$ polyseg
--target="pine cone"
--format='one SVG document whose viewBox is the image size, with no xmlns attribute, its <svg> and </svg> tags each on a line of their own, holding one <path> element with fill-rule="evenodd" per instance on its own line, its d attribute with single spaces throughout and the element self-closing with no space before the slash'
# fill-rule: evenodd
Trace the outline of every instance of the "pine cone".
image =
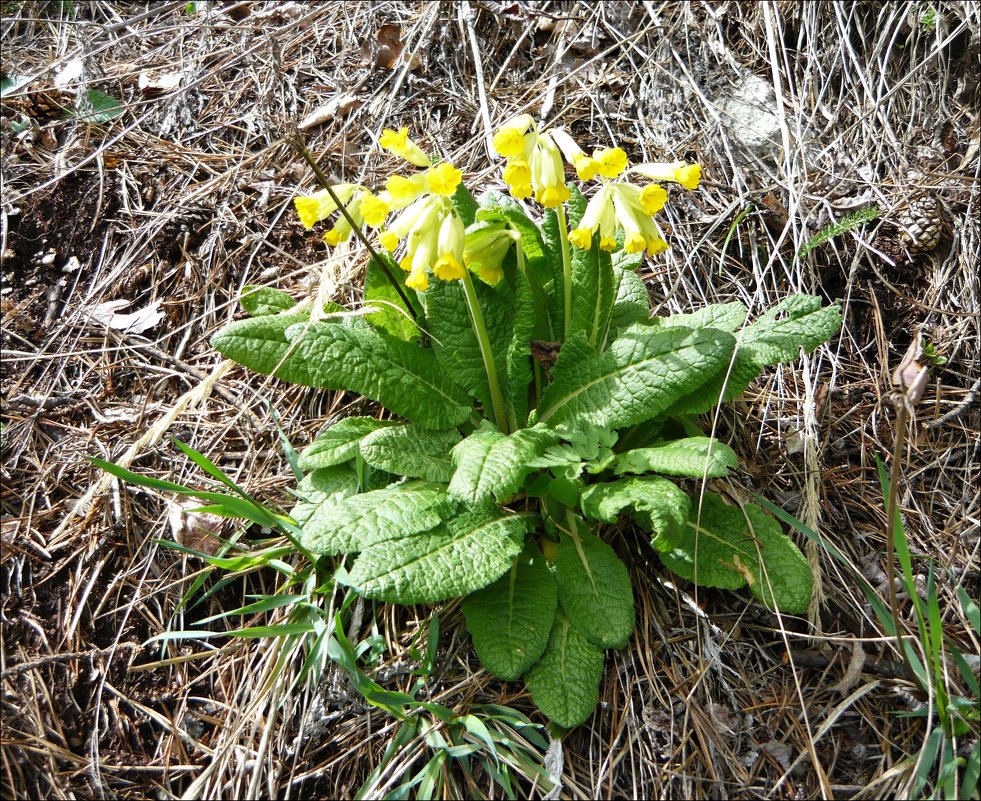
<svg viewBox="0 0 981 801">
<path fill-rule="evenodd" d="M 898 241 L 913 253 L 918 254 L 933 250 L 939 241 L 943 222 L 940 206 L 936 199 L 928 194 L 915 195 L 897 217 L 896 224 L 900 229 Z"/>
<path fill-rule="evenodd" d="M 5 108 L 20 112 L 41 123 L 62 118 L 72 107 L 72 101 L 62 91 L 54 88 L 43 90 L 37 90 L 21 96 L 4 100 L 3 104 Z"/>
</svg>

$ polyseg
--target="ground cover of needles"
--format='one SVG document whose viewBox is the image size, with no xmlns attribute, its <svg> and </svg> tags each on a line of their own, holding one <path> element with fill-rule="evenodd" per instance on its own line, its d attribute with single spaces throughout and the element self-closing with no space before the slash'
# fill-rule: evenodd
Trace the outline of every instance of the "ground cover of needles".
<svg viewBox="0 0 981 801">
<path fill-rule="evenodd" d="M 238 294 L 249 283 L 356 304 L 365 257 L 355 247 L 331 251 L 294 216 L 291 198 L 316 183 L 285 138 L 297 124 L 328 177 L 373 185 L 393 167 L 374 143 L 383 128 L 408 127 L 417 142 L 463 169 L 465 182 L 504 186 L 488 145 L 491 131 L 519 111 L 568 128 L 583 145 L 620 145 L 634 161 L 696 161 L 703 166 L 699 191 L 673 194 L 664 216 L 671 250 L 640 268 L 657 315 L 740 299 L 753 314 L 797 292 L 841 303 L 845 322 L 838 336 L 795 364 L 773 370 L 706 424 L 743 459 L 737 474 L 711 487 L 736 502 L 759 493 L 828 537 L 875 587 L 884 585 L 884 509 L 873 455 L 889 460 L 897 432 L 890 376 L 917 332 L 943 356 L 907 430 L 899 501 L 918 572 L 934 558 L 946 634 L 969 655 L 979 646 L 953 599 L 961 583 L 977 598 L 979 494 L 979 70 L 981 15 L 975 3 L 682 3 L 478 2 L 280 3 L 2 2 L 3 79 L 21 83 L 3 96 L 0 453 L 1 793 L 6 798 L 352 798 L 390 745 L 396 721 L 364 703 L 339 669 L 318 685 L 288 689 L 299 663 L 274 674 L 269 640 L 143 644 L 152 636 L 241 605 L 276 585 L 267 571 L 219 586 L 192 610 L 175 611 L 203 563 L 156 542 L 168 538 L 197 549 L 214 547 L 168 497 L 111 482 L 84 457 L 101 457 L 149 475 L 197 486 L 204 479 L 169 439 L 176 436 L 208 456 L 258 498 L 289 508 L 290 477 L 279 428 L 299 450 L 333 417 L 374 412 L 372 404 L 349 394 L 287 386 L 226 362 L 207 341 L 239 312 Z M 608 652 L 598 711 L 561 744 L 562 797 L 869 798 L 901 793 L 911 779 L 905 761 L 923 747 L 924 719 L 901 717 L 921 703 L 852 576 L 825 553 L 799 538 L 822 588 L 806 617 L 778 617 L 741 595 L 679 583 L 626 528 L 610 541 L 629 566 L 636 595 L 637 631 L 626 649 Z M 536 715 L 521 685 L 500 683 L 478 668 L 457 603 L 443 606 L 430 699 L 460 711 L 493 702 Z M 388 690 L 407 690 L 433 609 L 367 604 L 347 636 L 384 643 L 371 676 Z M 878 216 L 813 242 L 827 227 L 874 205 Z M 909 233 L 922 213 L 940 234 L 925 246 Z M 473 776 L 486 795 L 502 792 L 487 776 Z M 515 774 L 517 795 L 542 793 Z M 275 611 L 247 623 L 276 623 Z"/>
</svg>

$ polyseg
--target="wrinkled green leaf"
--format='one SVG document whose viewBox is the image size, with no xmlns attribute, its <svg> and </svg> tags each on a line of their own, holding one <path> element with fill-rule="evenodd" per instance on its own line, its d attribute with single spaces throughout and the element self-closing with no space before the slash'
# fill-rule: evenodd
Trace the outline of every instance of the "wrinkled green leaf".
<svg viewBox="0 0 981 801">
<path fill-rule="evenodd" d="M 304 470 L 311 470 L 341 464 L 354 458 L 358 451 L 360 441 L 369 434 L 380 429 L 394 425 L 392 421 L 381 421 L 367 416 L 353 416 L 342 419 L 318 435 L 315 439 L 299 456 L 299 467 Z"/>
<path fill-rule="evenodd" d="M 613 482 L 592 485 L 582 494 L 581 507 L 586 517 L 608 523 L 617 523 L 617 517 L 623 509 L 633 509 L 633 515 L 652 536 L 652 546 L 659 551 L 669 550 L 678 544 L 686 534 L 690 503 L 688 496 L 671 481 L 657 476 L 642 476 L 621 479 Z"/>
<path fill-rule="evenodd" d="M 275 371 L 276 378 L 308 386 L 316 386 L 313 368 L 303 358 L 298 358 L 286 337 L 286 330 L 308 320 L 308 314 L 275 314 L 232 322 L 212 337 L 211 345 L 225 356 L 261 374 L 270 375 Z"/>
<path fill-rule="evenodd" d="M 269 287 L 250 285 L 246 285 L 243 289 L 240 300 L 243 309 L 252 317 L 256 317 L 288 311 L 297 304 L 288 293 Z"/>
<path fill-rule="evenodd" d="M 782 531 L 778 523 L 755 504 L 747 504 L 741 508 L 727 505 L 718 494 L 705 493 L 700 513 L 696 502 L 692 504 L 688 527 L 689 534 L 679 546 L 669 553 L 661 553 L 662 561 L 670 570 L 699 585 L 736 589 L 748 583 L 753 594 L 769 607 L 788 613 L 801 613 L 807 610 L 813 590 L 813 577 L 805 557 Z"/>
<path fill-rule="evenodd" d="M 295 341 L 296 349 L 289 362 L 297 361 L 303 365 L 313 386 L 354 391 L 380 403 L 391 411 L 427 428 L 442 429 L 453 427 L 469 417 L 471 409 L 465 394 L 440 368 L 432 351 L 372 329 L 357 320 L 347 324 L 331 320 L 291 328 L 286 335 Z M 216 344 L 223 353 L 224 340 Z M 247 364 L 259 372 L 264 371 L 251 364 Z"/>
<path fill-rule="evenodd" d="M 349 574 L 337 578 L 355 587 L 367 597 L 403 604 L 434 603 L 474 592 L 495 581 L 508 570 L 522 549 L 525 534 L 536 519 L 528 515 L 516 515 L 493 508 L 468 508 L 436 528 L 413 536 L 374 545 L 365 549 L 358 558 Z"/>
<path fill-rule="evenodd" d="M 441 486 L 423 481 L 411 481 L 355 495 L 332 499 L 320 505 L 305 523 L 300 541 L 310 552 L 325 555 L 363 551 L 376 543 L 385 543 L 385 547 L 394 547 L 390 541 L 433 529 L 454 512 L 457 504 L 448 497 Z"/>
<path fill-rule="evenodd" d="M 545 652 L 524 677 L 535 706 L 552 721 L 565 728 L 571 728 L 584 722 L 590 717 L 598 702 L 598 692 L 603 670 L 603 652 L 584 637 L 571 623 L 568 616 L 559 605 Z"/>
<path fill-rule="evenodd" d="M 300 500 L 291 512 L 291 516 L 302 526 L 313 516 L 322 505 L 357 493 L 359 488 L 357 474 L 350 465 L 344 465 L 314 470 L 306 475 L 298 484 L 295 491 Z"/>
<path fill-rule="evenodd" d="M 417 341 L 421 335 L 421 330 L 408 310 L 402 298 L 395 289 L 382 267 L 376 259 L 371 258 L 366 268 L 364 280 L 364 304 L 378 310 L 366 315 L 366 320 L 372 325 L 401 340 L 408 341 Z M 412 302 L 415 293 L 405 286 L 406 273 L 396 265 L 393 259 L 385 253 L 379 253 L 379 257 L 383 260 L 388 269 L 388 273 L 398 282 L 403 292 Z M 422 311 L 416 303 L 417 313 Z"/>
<path fill-rule="evenodd" d="M 679 400 L 668 413 L 672 415 L 705 413 L 719 403 L 733 398 L 747 389 L 765 367 L 798 359 L 801 349 L 808 354 L 831 337 L 841 326 L 841 311 L 837 305 L 822 307 L 820 297 L 795 295 L 777 304 L 737 335 L 737 350 L 730 369 L 729 365 L 696 391 Z"/>
<path fill-rule="evenodd" d="M 557 602 L 556 581 L 538 547 L 530 544 L 507 572 L 492 584 L 470 595 L 463 604 L 463 610 L 476 652 L 484 667 L 499 679 L 512 680 L 520 676 L 538 660 L 547 644 Z"/>
<path fill-rule="evenodd" d="M 520 489 L 526 475 L 533 469 L 528 462 L 558 440 L 558 434 L 542 425 L 529 429 L 522 429 L 510 435 L 505 435 L 495 430 L 485 430 L 474 432 L 458 444 L 453 450 L 452 458 L 456 468 L 449 485 L 448 492 L 455 498 L 473 503 L 485 501 L 493 496 L 500 503 L 514 495 Z"/>
<path fill-rule="evenodd" d="M 611 329 L 618 330 L 636 323 L 647 323 L 650 313 L 650 304 L 646 286 L 642 280 L 635 273 L 630 270 L 619 267 L 616 260 L 618 253 L 614 255 L 614 275 L 616 286 L 616 297 L 611 315 L 610 324 Z"/>
<path fill-rule="evenodd" d="M 617 456 L 613 469 L 616 475 L 653 472 L 668 475 L 685 476 L 697 478 L 718 478 L 726 476 L 729 469 L 738 468 L 738 458 L 733 450 L 727 445 L 709 437 L 692 437 L 668 442 L 650 447 L 631 450 Z"/>
<path fill-rule="evenodd" d="M 713 328 L 731 333 L 735 332 L 744 324 L 747 314 L 747 308 L 739 301 L 725 304 L 713 304 L 691 313 L 677 314 L 664 318 L 654 318 L 653 322 L 662 327 L 680 327 L 692 329 L 699 328 Z"/>
<path fill-rule="evenodd" d="M 454 471 L 449 452 L 462 439 L 455 429 L 436 431 L 420 428 L 410 424 L 378 430 L 364 438 L 360 444 L 360 451 L 366 463 L 393 474 L 415 477 L 438 483 L 448 483 Z"/>
<path fill-rule="evenodd" d="M 555 562 L 559 598 L 563 608 L 569 615 L 574 627 L 592 643 L 603 648 L 620 648 L 625 646 L 634 628 L 634 612 L 632 586 L 627 568 L 609 545 L 590 532 L 587 523 L 569 514 L 567 521 L 574 530 L 563 535 L 558 546 Z"/>
<path fill-rule="evenodd" d="M 655 417 L 727 365 L 734 346 L 733 336 L 710 328 L 695 331 L 679 328 L 657 331 L 643 325 L 635 325 L 621 331 L 605 353 L 596 354 L 579 334 L 564 343 L 558 359 L 552 370 L 553 380 L 544 393 L 538 412 L 538 420 L 552 425 L 589 423 L 610 428 L 620 428 Z"/>
</svg>

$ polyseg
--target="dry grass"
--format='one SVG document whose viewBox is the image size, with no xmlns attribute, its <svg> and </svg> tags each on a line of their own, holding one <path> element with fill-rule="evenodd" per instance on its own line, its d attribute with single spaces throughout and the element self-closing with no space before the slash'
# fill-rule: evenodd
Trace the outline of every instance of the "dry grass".
<svg viewBox="0 0 981 801">
<path fill-rule="evenodd" d="M 69 107 L 91 87 L 124 101 L 127 113 L 108 124 L 42 120 L 18 134 L 5 116 L 3 135 L 2 603 L 2 792 L 5 797 L 350 797 L 366 779 L 393 735 L 393 720 L 362 705 L 341 683 L 289 688 L 303 657 L 274 641 L 244 641 L 217 650 L 197 642 L 168 650 L 140 644 L 155 634 L 238 605 L 276 580 L 260 572 L 225 586 L 192 612 L 177 605 L 201 564 L 155 544 L 171 535 L 162 498 L 107 482 L 83 458 L 92 454 L 186 484 L 201 481 L 164 435 L 175 435 L 211 457 L 258 497 L 285 503 L 290 479 L 267 400 L 294 444 L 302 445 L 352 398 L 281 385 L 221 362 L 207 338 L 232 317 L 242 285 L 256 283 L 356 299 L 358 258 L 329 256 L 289 213 L 292 194 L 313 181 L 283 140 L 287 127 L 338 96 L 353 102 L 307 136 L 326 172 L 372 183 L 387 167 L 372 141 L 383 126 L 409 125 L 426 147 L 455 160 L 472 185 L 499 181 L 485 147 L 489 129 L 522 109 L 570 125 L 581 142 L 621 144 L 634 159 L 698 159 L 704 186 L 668 206 L 672 251 L 642 271 L 660 314 L 738 298 L 757 311 L 792 292 L 818 293 L 845 304 L 842 335 L 793 367 L 774 371 L 710 423 L 746 460 L 740 479 L 718 488 L 736 498 L 758 490 L 823 532 L 875 581 L 882 579 L 883 514 L 872 455 L 890 453 L 895 431 L 888 376 L 918 329 L 946 356 L 910 429 L 900 501 L 914 553 L 938 560 L 942 609 L 951 607 L 954 586 L 978 578 L 979 180 L 979 10 L 975 3 L 468 3 L 285 4 L 242 1 L 188 16 L 184 4 L 104 3 L 3 2 L 3 70 L 32 78 L 20 100 L 75 63 L 81 72 L 63 91 Z M 596 716 L 564 741 L 563 797 L 881 797 L 909 787 L 908 757 L 922 748 L 923 722 L 894 716 L 916 703 L 908 682 L 886 670 L 893 653 L 852 579 L 822 553 L 809 552 L 824 589 L 808 620 L 777 619 L 731 594 L 680 587 L 624 533 L 613 540 L 634 572 L 639 624 L 630 646 L 610 656 Z M 453 606 L 445 611 L 434 699 L 459 710 L 490 701 L 533 712 L 527 695 L 480 672 Z M 774 89 L 772 146 L 744 147 L 725 101 L 750 74 Z M 390 689 L 407 689 L 408 646 L 431 610 L 377 608 L 375 618 L 387 645 L 380 674 Z M 899 248 L 896 224 L 913 192 L 935 197 L 945 216 L 937 247 L 911 259 Z M 133 311 L 158 304 L 165 318 L 141 335 L 114 330 L 90 319 L 95 305 L 125 299 Z M 794 257 L 825 225 L 870 202 L 884 211 L 879 221 Z M 409 61 L 378 67 L 376 33 L 385 22 L 399 26 Z M 869 657 L 856 686 L 838 686 L 856 642 Z M 978 652 L 964 621 L 951 613 L 944 623 L 966 652 Z M 154 93 L 153 85 L 173 74 L 180 85 Z"/>
</svg>

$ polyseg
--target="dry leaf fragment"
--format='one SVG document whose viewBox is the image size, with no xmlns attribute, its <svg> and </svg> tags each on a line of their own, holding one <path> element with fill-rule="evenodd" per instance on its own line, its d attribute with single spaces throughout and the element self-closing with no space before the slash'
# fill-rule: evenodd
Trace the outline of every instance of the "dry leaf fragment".
<svg viewBox="0 0 981 801">
<path fill-rule="evenodd" d="M 377 43 L 377 49 L 375 55 L 375 67 L 391 69 L 396 65 L 404 47 L 401 41 L 401 28 L 394 24 L 385 24 L 380 27 L 376 35 Z"/>
<path fill-rule="evenodd" d="M 156 327 L 164 318 L 164 314 L 160 309 L 161 301 L 157 300 L 144 308 L 128 314 L 121 313 L 121 310 L 129 305 L 130 301 L 123 299 L 119 299 L 98 304 L 87 314 L 90 320 L 100 325 L 134 334 L 139 334 Z"/>
<path fill-rule="evenodd" d="M 316 109 L 305 117 L 297 126 L 299 130 L 304 131 L 318 126 L 337 118 L 343 118 L 362 105 L 362 101 L 359 97 L 352 95 L 338 95 L 326 104 Z"/>
<path fill-rule="evenodd" d="M 194 499 L 186 499 L 180 502 L 168 501 L 168 518 L 174 540 L 183 546 L 207 555 L 214 555 L 222 545 L 219 537 L 226 522 L 224 518 L 207 513 L 191 511 L 201 504 Z"/>
<path fill-rule="evenodd" d="M 182 79 L 182 73 L 178 72 L 162 73 L 155 74 L 151 72 L 141 72 L 138 78 L 137 83 L 139 89 L 142 94 L 147 97 L 156 97 L 172 91 L 178 88 Z"/>
</svg>

